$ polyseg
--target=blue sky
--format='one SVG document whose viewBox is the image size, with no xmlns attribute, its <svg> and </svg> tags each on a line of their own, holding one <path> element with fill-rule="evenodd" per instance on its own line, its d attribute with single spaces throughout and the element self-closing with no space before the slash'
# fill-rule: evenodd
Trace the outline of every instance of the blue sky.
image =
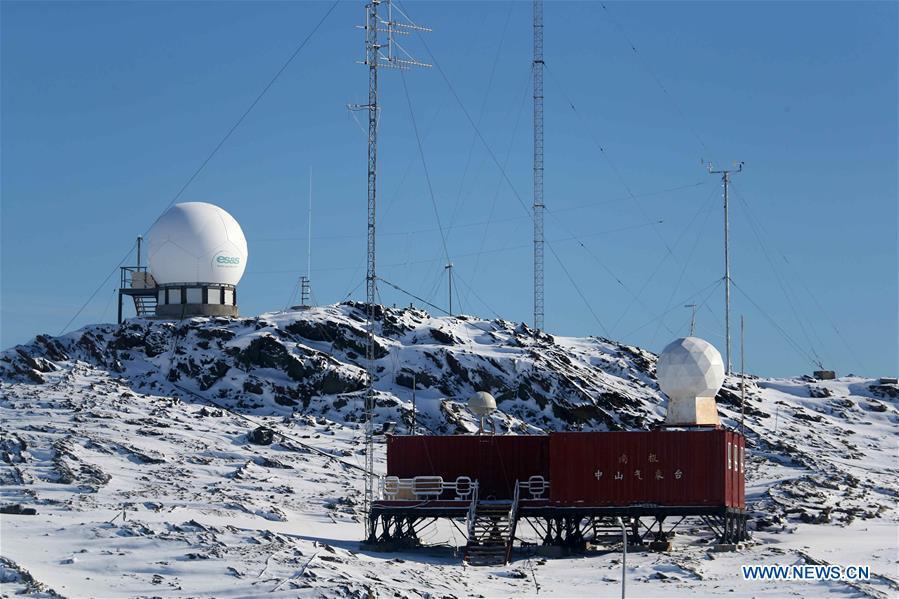
<svg viewBox="0 0 899 599">
<path fill-rule="evenodd" d="M 724 350 L 721 181 L 707 174 L 700 161 L 747 163 L 732 185 L 731 227 L 734 323 L 746 315 L 747 369 L 772 376 L 809 372 L 815 359 L 843 374 L 888 375 L 897 371 L 897 3 L 548 2 L 545 8 L 545 141 L 546 261 L 546 329 L 559 334 L 608 336 L 659 351 L 670 338 L 689 332 L 689 303 L 700 303 L 696 332 Z M 2 206 L 0 344 L 5 347 L 60 330 L 149 226 L 328 8 L 329 4 L 292 2 L 3 3 L 2 15 Z M 437 69 L 382 73 L 378 274 L 437 305 L 446 306 L 445 258 L 403 87 L 404 75 L 457 281 L 456 307 L 465 313 L 532 320 L 532 225 L 521 201 L 531 204 L 531 4 L 495 2 L 405 2 L 410 17 L 433 28 L 425 42 L 515 187 L 508 185 Z M 347 105 L 367 99 L 367 72 L 354 62 L 362 57 L 362 3 L 343 2 L 180 198 L 218 203 L 242 222 L 251 254 L 240 288 L 241 313 L 252 314 L 288 306 L 298 276 L 305 271 L 307 185 L 311 168 L 314 188 L 312 283 L 316 302 L 364 299 L 366 141 Z M 114 320 L 117 274 L 106 283 L 71 326 Z M 381 284 L 382 302 L 406 305 L 411 298 Z M 403 45 L 423 60 L 433 62 L 421 41 L 412 36 Z"/>
</svg>

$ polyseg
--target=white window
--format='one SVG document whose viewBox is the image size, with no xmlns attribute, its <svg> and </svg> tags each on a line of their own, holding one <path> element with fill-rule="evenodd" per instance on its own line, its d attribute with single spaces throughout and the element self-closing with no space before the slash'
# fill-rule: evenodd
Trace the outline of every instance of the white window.
<svg viewBox="0 0 899 599">
<path fill-rule="evenodd" d="M 233 305 L 234 303 L 233 290 L 229 289 L 225 289 L 224 292 L 225 297 L 224 298 L 224 304 L 227 305 Z"/>
<path fill-rule="evenodd" d="M 186 303 L 191 304 L 202 304 L 203 302 L 202 298 L 203 292 L 202 288 L 187 288 L 187 299 Z"/>
</svg>

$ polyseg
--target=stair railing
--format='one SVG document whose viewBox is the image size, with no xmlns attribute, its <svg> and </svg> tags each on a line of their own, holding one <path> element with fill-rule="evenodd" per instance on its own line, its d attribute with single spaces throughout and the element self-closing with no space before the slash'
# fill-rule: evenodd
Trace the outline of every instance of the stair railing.
<svg viewBox="0 0 899 599">
<path fill-rule="evenodd" d="M 522 484 L 517 480 L 516 481 L 514 489 L 513 499 L 509 514 L 509 528 L 505 558 L 505 563 L 509 563 L 511 560 L 511 554 L 514 543 L 520 497 L 520 492 Z"/>
<path fill-rule="evenodd" d="M 470 542 L 474 539 L 475 533 L 475 526 L 477 507 L 479 492 L 479 483 L 476 479 L 472 484 L 471 500 L 468 513 L 467 519 L 468 541 Z"/>
</svg>

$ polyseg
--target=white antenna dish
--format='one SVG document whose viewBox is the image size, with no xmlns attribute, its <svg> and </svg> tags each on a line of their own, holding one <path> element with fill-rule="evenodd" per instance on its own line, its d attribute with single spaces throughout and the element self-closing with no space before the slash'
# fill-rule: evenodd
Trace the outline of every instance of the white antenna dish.
<svg viewBox="0 0 899 599">
<path fill-rule="evenodd" d="M 495 398 L 489 392 L 480 391 L 471 396 L 468 401 L 468 407 L 471 412 L 479 418 L 479 427 L 478 434 L 484 434 L 484 420 L 497 410 Z M 495 426 L 491 421 L 491 427 L 495 434 Z"/>
</svg>

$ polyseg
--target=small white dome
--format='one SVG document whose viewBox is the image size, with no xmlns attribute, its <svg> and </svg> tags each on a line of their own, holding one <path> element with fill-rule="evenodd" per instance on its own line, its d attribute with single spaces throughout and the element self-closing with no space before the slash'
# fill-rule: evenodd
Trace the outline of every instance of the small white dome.
<svg viewBox="0 0 899 599">
<path fill-rule="evenodd" d="M 246 240 L 239 224 L 228 212 L 215 205 L 199 202 L 189 202 L 174 205 L 155 222 L 148 234 L 150 272 L 159 284 L 186 283 L 215 283 L 237 285 L 245 270 L 248 253 Z"/>
<path fill-rule="evenodd" d="M 685 398 L 714 397 L 724 382 L 725 370 L 721 355 L 715 347 L 705 340 L 695 337 L 688 337 L 674 340 L 660 353 L 657 364 L 657 378 L 661 389 L 671 398 Z"/>
<path fill-rule="evenodd" d="M 468 402 L 469 410 L 478 417 L 485 417 L 496 411 L 496 402 L 494 398 L 490 393 L 481 391 L 472 395 Z"/>
</svg>

